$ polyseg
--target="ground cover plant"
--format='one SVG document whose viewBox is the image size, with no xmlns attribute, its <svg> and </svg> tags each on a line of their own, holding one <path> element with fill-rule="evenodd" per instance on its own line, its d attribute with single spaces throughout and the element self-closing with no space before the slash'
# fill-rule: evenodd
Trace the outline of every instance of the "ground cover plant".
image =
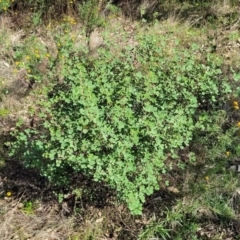
<svg viewBox="0 0 240 240">
<path fill-rule="evenodd" d="M 121 12 L 127 4 L 114 5 L 110 3 L 105 7 L 97 1 L 63 3 L 63 8 L 52 15 L 42 10 L 46 8 L 44 1 L 30 2 L 22 1 L 23 5 L 12 5 L 12 9 L 7 8 L 5 13 L 33 6 L 24 29 L 12 34 L 13 29 L 2 28 L 0 33 L 1 39 L 2 73 L 0 86 L 1 162 L 1 195 L 7 198 L 0 202 L 2 224 L 0 231 L 7 238 L 16 235 L 33 239 L 54 238 L 64 228 L 62 224 L 54 230 L 53 224 L 67 216 L 72 227 L 63 235 L 62 239 L 147 239 L 151 238 L 174 239 L 237 239 L 239 188 L 238 176 L 227 168 L 238 170 L 239 146 L 239 57 L 236 53 L 238 44 L 237 19 L 233 5 L 222 5 L 217 9 L 212 8 L 217 4 L 202 1 L 184 2 L 184 18 L 193 11 L 193 4 L 199 10 L 197 18 L 186 21 L 180 20 L 172 13 L 167 20 L 159 23 L 159 19 L 166 19 L 166 9 L 175 4 L 176 8 L 175 14 L 179 14 L 179 4 L 176 0 L 164 4 L 164 18 L 156 13 L 152 18 L 150 12 L 157 10 L 157 4 L 143 4 L 135 9 L 130 7 L 123 15 L 142 20 L 138 24 L 122 18 Z M 28 224 L 36 217 L 40 217 L 46 213 L 53 221 L 48 221 L 50 230 L 40 221 L 34 225 L 40 229 L 39 234 Z M 214 12 L 214 19 L 206 18 L 205 6 Z M 25 225 L 17 223 L 19 216 L 24 216 Z M 231 12 L 230 17 L 226 16 L 227 11 Z M 15 171 L 14 164 L 21 172 Z M 226 31 L 226 24 L 231 26 Z M 222 29 L 215 31 L 216 26 Z"/>
<path fill-rule="evenodd" d="M 226 79 L 221 77 L 221 69 L 219 65 L 214 63 L 209 54 L 203 62 L 199 61 L 192 53 L 199 54 L 198 47 L 193 44 L 189 50 L 183 50 L 176 41 L 171 52 L 165 52 L 166 40 L 156 35 L 139 36 L 137 46 L 133 49 L 126 48 L 119 56 L 113 55 L 110 50 L 104 49 L 99 50 L 99 58 L 90 62 L 82 57 L 69 58 L 71 41 L 66 41 L 62 48 L 65 61 L 63 67 L 63 82 L 54 84 L 48 93 L 48 97 L 40 108 L 45 110 L 40 112 L 41 122 L 40 130 L 34 129 L 21 130 L 14 145 L 11 146 L 12 150 L 20 151 L 27 166 L 39 169 L 41 173 L 51 181 L 62 186 L 68 184 L 69 167 L 74 171 L 85 174 L 100 182 L 104 181 L 117 191 L 119 195 L 128 205 L 133 214 L 141 214 L 143 204 L 146 196 L 159 189 L 159 182 L 162 173 L 166 172 L 165 160 L 169 157 L 178 158 L 177 151 L 189 146 L 195 132 L 200 129 L 205 130 L 206 121 L 212 123 L 206 110 L 210 109 L 214 110 L 226 101 L 225 96 L 231 92 L 230 86 Z M 208 109 L 203 106 L 204 102 L 208 102 Z"/>
</svg>

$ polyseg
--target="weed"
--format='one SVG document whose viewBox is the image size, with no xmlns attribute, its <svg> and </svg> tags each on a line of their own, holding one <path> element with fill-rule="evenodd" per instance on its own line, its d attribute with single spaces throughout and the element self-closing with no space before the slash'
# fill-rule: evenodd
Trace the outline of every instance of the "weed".
<svg viewBox="0 0 240 240">
<path fill-rule="evenodd" d="M 9 110 L 5 109 L 0 109 L 0 117 L 3 117 L 9 114 L 11 112 Z"/>
<path fill-rule="evenodd" d="M 120 10 L 117 6 L 113 5 L 110 1 L 108 4 L 107 2 L 106 9 L 105 11 L 109 13 L 107 14 L 111 15 L 107 17 L 109 18 L 114 17 L 118 15 L 120 12 Z"/>
<path fill-rule="evenodd" d="M 34 203 L 31 201 L 27 201 L 24 203 L 24 207 L 22 209 L 23 212 L 28 215 L 33 215 L 34 213 Z"/>
<path fill-rule="evenodd" d="M 147 226 L 146 230 L 141 233 L 138 237 L 139 240 L 152 240 L 156 239 L 156 240 L 160 238 L 164 240 L 169 239 L 170 235 L 169 234 L 170 229 L 166 229 L 164 222 L 156 222 L 158 223 L 151 224 Z"/>
<path fill-rule="evenodd" d="M 8 9 L 11 5 L 13 1 L 11 0 L 1 0 L 0 3 L 0 12 L 4 12 L 8 10 Z"/>
<path fill-rule="evenodd" d="M 32 14 L 32 22 L 33 26 L 37 26 L 37 25 L 41 24 L 41 17 L 42 13 L 39 11 L 37 12 Z"/>
</svg>

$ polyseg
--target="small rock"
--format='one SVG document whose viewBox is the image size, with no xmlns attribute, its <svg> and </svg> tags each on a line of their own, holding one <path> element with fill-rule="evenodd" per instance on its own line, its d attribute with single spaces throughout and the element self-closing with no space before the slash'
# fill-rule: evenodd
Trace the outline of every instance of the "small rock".
<svg viewBox="0 0 240 240">
<path fill-rule="evenodd" d="M 12 201 L 12 198 L 8 197 L 4 197 L 4 200 L 9 203 Z"/>
<path fill-rule="evenodd" d="M 25 206 L 24 205 L 23 203 L 19 203 L 18 206 L 19 209 L 21 209 Z"/>
<path fill-rule="evenodd" d="M 162 199 L 162 197 L 160 196 L 155 198 L 154 197 L 153 201 L 161 201 Z"/>
<path fill-rule="evenodd" d="M 237 169 L 238 168 L 234 165 L 232 165 L 232 167 L 231 165 L 229 169 L 232 171 L 236 171 Z"/>
<path fill-rule="evenodd" d="M 97 218 L 96 223 L 100 223 L 103 222 L 103 217 L 98 219 Z"/>
<path fill-rule="evenodd" d="M 166 189 L 170 192 L 174 192 L 172 193 L 178 194 L 179 192 L 180 191 L 176 188 L 172 186 L 171 186 Z"/>
<path fill-rule="evenodd" d="M 90 51 L 94 51 L 98 49 L 99 47 L 103 45 L 104 41 L 103 38 L 98 30 L 95 29 L 90 35 L 89 40 L 89 49 Z"/>
</svg>

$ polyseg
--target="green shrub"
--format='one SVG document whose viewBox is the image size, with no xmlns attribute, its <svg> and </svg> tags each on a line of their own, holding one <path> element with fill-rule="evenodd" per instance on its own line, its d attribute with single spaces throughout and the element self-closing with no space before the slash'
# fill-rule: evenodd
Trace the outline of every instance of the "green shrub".
<svg viewBox="0 0 240 240">
<path fill-rule="evenodd" d="M 101 16 L 100 11 L 100 6 L 98 0 L 87 0 L 80 4 L 79 5 L 79 13 L 81 21 L 84 23 L 86 34 L 87 37 L 89 37 L 91 32 L 95 29 L 93 28 L 99 27 L 104 25 L 104 18 Z"/>
<path fill-rule="evenodd" d="M 203 63 L 198 60 L 199 50 L 194 44 L 190 50 L 182 50 L 176 42 L 172 49 L 165 51 L 167 40 L 160 36 L 148 35 L 138 38 L 139 45 L 133 49 L 127 48 L 116 55 L 107 49 L 99 50 L 99 59 L 89 61 L 85 58 L 67 54 L 71 49 L 71 44 L 66 43 L 67 48 L 60 50 L 67 55 L 61 70 L 65 80 L 63 84 L 54 84 L 45 101 L 40 102 L 41 106 L 41 125 L 34 129 L 29 129 L 16 133 L 16 141 L 12 147 L 12 155 L 17 153 L 27 166 L 39 169 L 41 173 L 54 183 L 60 185 L 67 185 L 69 177 L 73 171 L 83 173 L 99 182 L 105 182 L 111 187 L 116 190 L 120 198 L 125 201 L 133 214 L 141 214 L 142 208 L 146 195 L 152 194 L 154 190 L 159 189 L 160 175 L 166 171 L 165 161 L 169 156 L 178 159 L 178 150 L 190 144 L 193 134 L 200 126 L 204 127 L 197 116 L 209 110 L 203 107 L 206 101 L 209 108 L 213 109 L 224 100 L 224 96 L 230 91 L 230 87 L 221 77 L 221 71 L 208 55 Z"/>
</svg>

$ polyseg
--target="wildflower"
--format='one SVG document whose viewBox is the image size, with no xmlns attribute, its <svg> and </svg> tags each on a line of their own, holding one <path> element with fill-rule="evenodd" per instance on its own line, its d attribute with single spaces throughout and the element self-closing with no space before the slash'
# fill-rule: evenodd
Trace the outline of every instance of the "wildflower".
<svg viewBox="0 0 240 240">
<path fill-rule="evenodd" d="M 233 101 L 233 106 L 235 110 L 238 110 L 239 108 L 238 102 L 237 101 Z"/>
<path fill-rule="evenodd" d="M 26 59 L 29 60 L 30 60 L 30 56 L 26 56 Z"/>
<path fill-rule="evenodd" d="M 208 181 L 209 181 L 209 177 L 207 176 L 205 176 L 205 180 Z"/>
<path fill-rule="evenodd" d="M 11 197 L 12 196 L 12 192 L 11 191 L 7 191 L 6 194 L 7 197 Z"/>
<path fill-rule="evenodd" d="M 20 63 L 21 62 L 15 62 L 15 64 L 17 67 Z"/>
<path fill-rule="evenodd" d="M 230 155 L 230 151 L 227 151 L 226 154 L 228 157 Z"/>
<path fill-rule="evenodd" d="M 238 121 L 237 126 L 240 127 L 240 122 L 239 123 Z"/>
</svg>

